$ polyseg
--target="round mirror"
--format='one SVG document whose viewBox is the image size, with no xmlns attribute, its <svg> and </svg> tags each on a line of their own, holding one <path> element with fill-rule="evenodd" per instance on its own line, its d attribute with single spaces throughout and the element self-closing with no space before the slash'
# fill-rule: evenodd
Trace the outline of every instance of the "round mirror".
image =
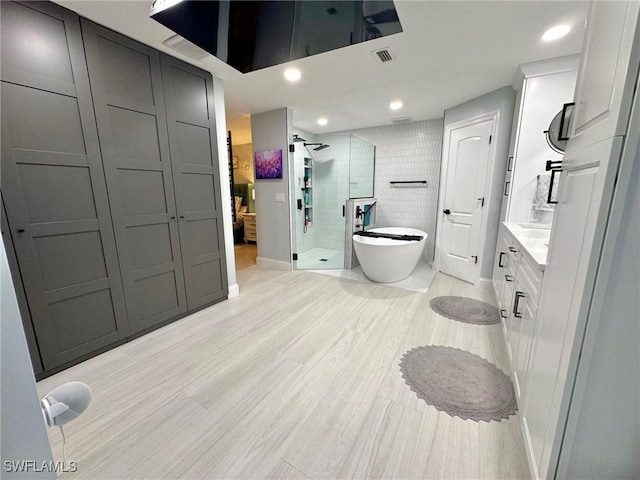
<svg viewBox="0 0 640 480">
<path fill-rule="evenodd" d="M 559 140 L 560 133 L 560 129 L 562 118 L 563 111 L 559 111 L 554 117 L 550 124 L 549 129 L 544 132 L 545 133 L 547 142 L 552 149 L 558 153 L 563 154 L 565 150 L 566 146 L 567 140 Z"/>
</svg>

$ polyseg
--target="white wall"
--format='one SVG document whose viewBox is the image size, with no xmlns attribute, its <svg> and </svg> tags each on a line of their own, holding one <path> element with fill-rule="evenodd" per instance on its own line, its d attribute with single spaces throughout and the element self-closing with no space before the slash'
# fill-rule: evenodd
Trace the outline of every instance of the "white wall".
<svg viewBox="0 0 640 480">
<path fill-rule="evenodd" d="M 481 277 L 487 279 L 492 277 L 494 257 L 500 221 L 500 213 L 502 205 L 503 185 L 505 177 L 515 100 L 515 92 L 511 87 L 507 86 L 446 110 L 444 121 L 445 126 L 454 123 L 479 116 L 496 110 L 500 112 L 496 130 L 497 134 L 494 140 L 496 149 L 495 164 L 489 167 L 492 171 L 491 190 L 490 196 L 486 201 L 486 208 L 488 208 L 487 227 L 484 249 L 481 260 Z"/>
<path fill-rule="evenodd" d="M 239 290 L 236 279 L 235 258 L 233 232 L 233 223 L 231 207 L 231 199 L 232 193 L 230 189 L 230 180 L 228 167 L 227 138 L 223 81 L 213 75 L 214 99 L 214 116 L 216 120 L 216 135 L 217 141 L 221 190 L 222 211 L 225 245 L 225 254 L 228 286 L 229 292 L 228 297 L 238 296 Z"/>
<path fill-rule="evenodd" d="M 253 152 L 282 149 L 283 158 L 283 179 L 255 179 L 256 196 L 257 252 L 257 264 L 266 267 L 286 269 L 290 268 L 291 260 L 290 206 L 289 189 L 289 142 L 292 137 L 291 128 L 291 120 L 292 112 L 287 108 L 281 108 L 273 111 L 252 115 L 251 119 Z M 284 201 L 276 201 L 277 195 L 281 195 Z"/>
<path fill-rule="evenodd" d="M 37 473 L 33 469 L 24 473 L 7 471 L 5 461 L 22 461 L 29 460 L 37 462 L 38 467 L 42 468 L 42 462 L 52 462 L 52 457 L 45 426 L 41 411 L 32 368 L 16 297 L 13 287 L 4 245 L 0 240 L 0 389 L 1 393 L 0 416 L 0 447 L 2 466 L 1 479 L 40 478 L 57 478 L 54 472 Z"/>
</svg>

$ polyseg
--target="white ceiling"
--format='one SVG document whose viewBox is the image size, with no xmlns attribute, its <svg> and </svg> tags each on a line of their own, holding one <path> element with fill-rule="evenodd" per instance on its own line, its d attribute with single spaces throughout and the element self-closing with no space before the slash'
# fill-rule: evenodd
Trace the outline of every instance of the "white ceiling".
<svg viewBox="0 0 640 480">
<path fill-rule="evenodd" d="M 235 144 L 250 143 L 250 115 L 284 107 L 292 108 L 295 126 L 314 133 L 337 131 L 389 124 L 391 118 L 409 116 L 415 121 L 442 117 L 445 109 L 511 83 L 517 66 L 522 63 L 579 53 L 586 14 L 586 1 L 420 1 L 394 0 L 403 29 L 401 33 L 291 62 L 302 71 L 302 79 L 295 85 L 284 80 L 282 73 L 287 65 L 276 66 L 243 75 L 213 56 L 198 62 L 183 56 L 161 44 L 174 33 L 147 17 L 151 1 L 95 1 L 57 0 L 60 4 L 94 21 L 207 70 L 224 80 L 227 115 L 227 128 L 232 130 Z M 546 29 L 558 23 L 569 23 L 573 28 L 569 35 L 553 43 L 542 43 L 539 38 Z M 382 65 L 370 53 L 382 47 L 390 47 L 398 60 Z M 389 111 L 388 104 L 395 99 L 403 100 L 404 106 L 400 111 Z M 315 121 L 321 116 L 329 118 L 328 126 L 320 127 Z"/>
</svg>

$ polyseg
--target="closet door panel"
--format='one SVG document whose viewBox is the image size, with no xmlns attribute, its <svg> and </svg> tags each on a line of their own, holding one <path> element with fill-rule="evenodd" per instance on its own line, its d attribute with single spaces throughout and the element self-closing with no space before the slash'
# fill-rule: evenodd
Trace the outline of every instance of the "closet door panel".
<svg viewBox="0 0 640 480">
<path fill-rule="evenodd" d="M 190 165 L 202 165 L 206 167 L 211 167 L 212 157 L 209 128 L 201 127 L 185 123 L 176 122 L 174 125 L 175 129 L 175 140 L 177 143 L 175 147 L 179 159 L 189 159 Z"/>
<path fill-rule="evenodd" d="M 2 13 L 2 74 L 3 80 L 46 90 L 53 90 L 66 95 L 76 96 L 76 84 L 72 62 L 72 55 L 79 52 L 70 50 L 75 46 L 70 44 L 68 34 L 75 34 L 75 27 L 70 27 L 69 22 L 78 22 L 69 13 L 48 2 L 30 2 L 26 5 L 15 2 L 3 2 Z M 81 40 L 74 45 L 81 48 Z"/>
<path fill-rule="evenodd" d="M 34 242 L 42 272 L 44 286 L 48 290 L 53 290 L 70 285 L 75 285 L 102 279 L 107 276 L 106 264 L 102 251 L 102 244 L 99 232 L 95 231 L 87 231 L 73 234 L 54 235 L 38 237 L 34 237 Z"/>
<path fill-rule="evenodd" d="M 211 76 L 207 73 L 162 54 L 161 61 L 173 174 L 179 220 L 180 237 L 188 305 L 191 310 L 227 297 L 227 282 L 223 232 L 220 187 L 215 127 L 215 120 L 213 116 L 213 88 Z"/>
<path fill-rule="evenodd" d="M 54 368 L 125 338 L 129 331 L 92 105 L 83 51 L 78 16 L 49 3 L 32 2 L 25 4 L 2 2 L 2 190 L 20 271 L 22 276 L 38 344 L 45 370 Z"/>
<path fill-rule="evenodd" d="M 82 26 L 101 146 L 127 305 L 132 331 L 141 331 L 183 313 L 187 309 L 168 141 L 159 56 L 157 51 L 82 19 Z"/>
<path fill-rule="evenodd" d="M 31 316 L 29 309 L 23 282 L 22 275 L 19 268 L 12 237 L 4 205 L 4 201 L 0 197 L 0 202 L 1 230 L 12 278 L 14 288 L 24 329 L 29 352 L 34 372 L 37 375 L 43 372 L 43 368 Z M 2 280 L 7 282 L 7 279 Z"/>
<path fill-rule="evenodd" d="M 82 163 L 86 154 L 82 125 L 78 110 L 78 101 L 76 97 L 67 96 L 55 91 L 38 90 L 32 87 L 8 83 L 3 87 L 9 90 L 8 95 L 14 100 L 2 106 L 8 110 L 11 121 L 9 126 L 14 147 L 20 149 L 20 153 L 27 154 L 34 150 L 47 154 L 69 157 L 76 155 L 83 156 Z M 33 135 L 34 130 L 39 132 L 38 137 Z"/>
</svg>

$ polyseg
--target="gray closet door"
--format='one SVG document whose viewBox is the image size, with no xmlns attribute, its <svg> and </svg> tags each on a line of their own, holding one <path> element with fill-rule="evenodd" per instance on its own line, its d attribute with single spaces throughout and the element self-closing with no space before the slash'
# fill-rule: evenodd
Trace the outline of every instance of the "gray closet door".
<svg viewBox="0 0 640 480">
<path fill-rule="evenodd" d="M 82 19 L 81 23 L 102 153 L 130 324 L 132 332 L 143 330 L 170 319 L 186 311 L 186 302 L 178 233 L 177 216 L 173 189 L 159 56 L 157 51 Z"/>
<path fill-rule="evenodd" d="M 2 192 L 35 331 L 45 370 L 58 366 L 127 337 L 128 326 L 94 118 L 78 16 L 51 3 L 30 2 L 26 4 L 2 1 L 1 5 L 2 113 Z"/>
<path fill-rule="evenodd" d="M 34 372 L 37 375 L 43 372 L 42 362 L 40 356 L 31 317 L 29 310 L 22 279 L 8 222 L 4 205 L 4 201 L 0 198 L 1 231 L 4 244 L 11 273 L 13 286 L 15 291 L 20 314 L 24 329 L 27 343 Z M 7 279 L 2 280 L 7 282 Z"/>
<path fill-rule="evenodd" d="M 163 85 L 166 107 L 173 176 L 179 222 L 179 229 L 187 298 L 189 310 L 226 298 L 228 292 L 223 226 L 213 98 L 212 75 L 165 55 L 161 55 Z"/>
</svg>

